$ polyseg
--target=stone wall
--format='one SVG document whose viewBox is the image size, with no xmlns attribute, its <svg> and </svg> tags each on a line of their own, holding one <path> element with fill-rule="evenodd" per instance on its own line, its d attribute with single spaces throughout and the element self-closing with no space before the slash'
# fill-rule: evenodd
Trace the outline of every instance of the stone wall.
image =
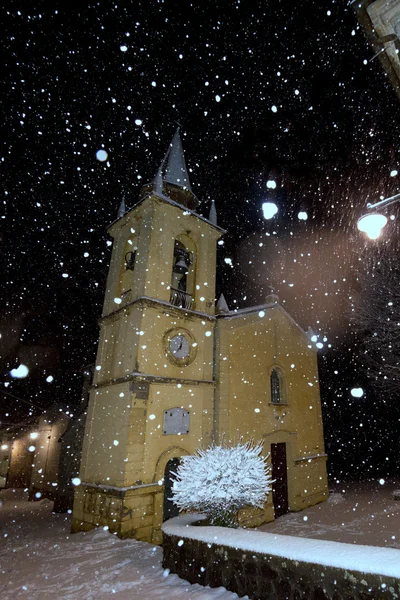
<svg viewBox="0 0 400 600">
<path fill-rule="evenodd" d="M 244 550 L 219 544 L 214 544 L 164 532 L 163 553 L 163 566 L 187 581 L 205 586 L 216 587 L 223 586 L 227 589 L 237 593 L 239 597 L 247 595 L 250 599 L 277 600 L 362 600 L 368 599 L 385 600 L 400 598 L 400 579 L 374 574 L 369 574 L 304 562 L 285 559 L 279 556 Z"/>
</svg>

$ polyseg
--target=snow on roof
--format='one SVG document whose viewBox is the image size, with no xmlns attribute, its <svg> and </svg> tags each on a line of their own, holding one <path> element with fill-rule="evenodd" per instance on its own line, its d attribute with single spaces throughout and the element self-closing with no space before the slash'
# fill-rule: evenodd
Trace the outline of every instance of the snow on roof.
<svg viewBox="0 0 400 600">
<path fill-rule="evenodd" d="M 168 535 L 202 541 L 211 544 L 223 545 L 242 550 L 274 555 L 290 560 L 299 561 L 366 573 L 375 574 L 391 577 L 400 577 L 400 551 L 396 549 L 352 544 L 274 534 L 251 530 L 225 528 L 212 526 L 206 527 L 196 527 L 191 524 L 205 518 L 204 515 L 190 514 L 177 517 L 166 522 L 162 526 L 162 531 Z"/>
</svg>

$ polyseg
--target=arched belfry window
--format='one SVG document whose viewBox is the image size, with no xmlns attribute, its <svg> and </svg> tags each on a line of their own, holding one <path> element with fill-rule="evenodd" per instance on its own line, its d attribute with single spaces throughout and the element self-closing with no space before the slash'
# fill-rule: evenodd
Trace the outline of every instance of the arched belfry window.
<svg viewBox="0 0 400 600">
<path fill-rule="evenodd" d="M 271 396 L 271 402 L 274 404 L 286 404 L 285 392 L 284 387 L 284 378 L 283 374 L 281 370 L 276 367 L 272 369 L 270 376 Z"/>
<path fill-rule="evenodd" d="M 137 263 L 137 236 L 131 234 L 124 247 L 121 263 L 120 280 L 120 295 L 125 294 L 132 289 L 134 278 L 133 274 Z"/>
<path fill-rule="evenodd" d="M 190 243 L 185 244 L 180 239 L 175 239 L 171 284 L 171 291 L 170 300 L 171 304 L 184 308 L 193 308 L 194 271 L 194 252 L 190 247 Z"/>
<path fill-rule="evenodd" d="M 136 254 L 136 250 L 132 251 L 133 250 L 129 250 L 125 255 L 125 269 L 133 271 L 135 266 Z"/>
</svg>

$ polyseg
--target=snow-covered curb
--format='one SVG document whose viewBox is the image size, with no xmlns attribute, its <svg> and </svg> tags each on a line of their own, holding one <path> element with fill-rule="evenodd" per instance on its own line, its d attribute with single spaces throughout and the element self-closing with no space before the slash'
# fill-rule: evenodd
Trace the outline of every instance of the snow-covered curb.
<svg viewBox="0 0 400 600">
<path fill-rule="evenodd" d="M 233 529 L 211 526 L 204 527 L 192 526 L 194 522 L 205 519 L 204 515 L 194 514 L 178 516 L 164 523 L 162 529 L 165 534 L 182 538 L 184 544 L 184 538 L 201 541 L 210 544 L 222 545 L 241 550 L 273 555 L 295 561 L 299 561 L 366 573 L 400 578 L 400 550 L 361 545 L 355 545 L 343 543 L 282 535 L 242 529 Z"/>
</svg>

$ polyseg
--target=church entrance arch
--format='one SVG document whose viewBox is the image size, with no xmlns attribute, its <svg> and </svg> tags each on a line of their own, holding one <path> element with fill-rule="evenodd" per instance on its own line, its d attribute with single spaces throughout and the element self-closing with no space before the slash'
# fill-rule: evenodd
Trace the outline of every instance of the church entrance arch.
<svg viewBox="0 0 400 600">
<path fill-rule="evenodd" d="M 173 481 L 172 474 L 175 473 L 180 464 L 180 459 L 175 457 L 170 459 L 167 463 L 165 468 L 164 477 L 164 491 L 163 514 L 163 522 L 179 515 L 179 510 L 175 503 L 171 500 L 172 496 Z"/>
</svg>

